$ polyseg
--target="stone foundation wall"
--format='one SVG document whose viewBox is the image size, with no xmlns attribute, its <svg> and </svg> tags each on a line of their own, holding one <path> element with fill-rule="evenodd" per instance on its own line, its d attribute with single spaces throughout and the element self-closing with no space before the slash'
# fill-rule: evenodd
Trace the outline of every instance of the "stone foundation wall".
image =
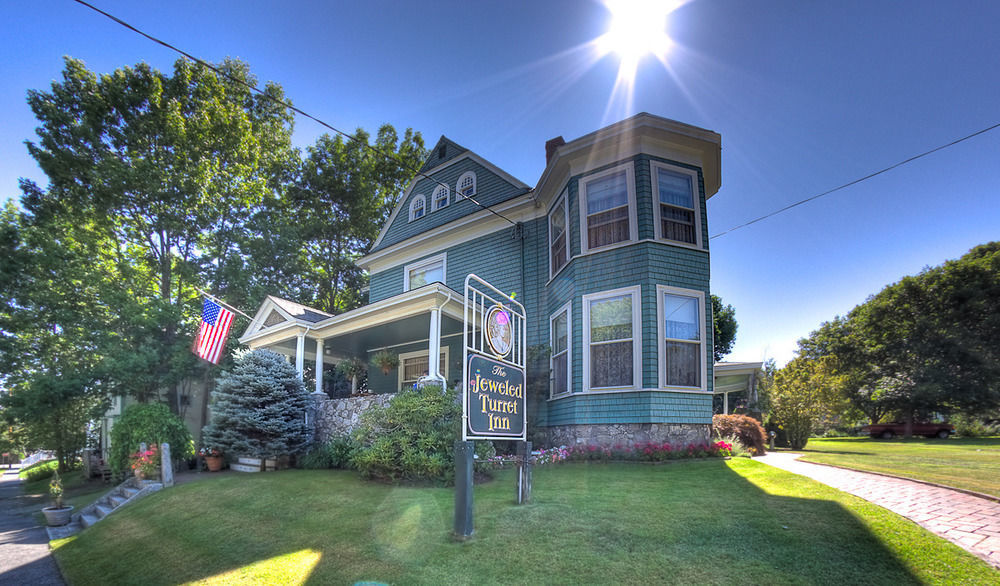
<svg viewBox="0 0 1000 586">
<path fill-rule="evenodd" d="M 544 437 L 545 447 L 557 446 L 592 445 L 607 447 L 622 446 L 631 446 L 653 442 L 661 443 L 666 442 L 678 445 L 707 442 L 710 437 L 712 427 L 708 424 L 645 424 L 588 424 L 553 426 L 539 429 L 539 435 Z"/>
<path fill-rule="evenodd" d="M 314 440 L 318 443 L 325 443 L 333 437 L 350 434 L 360 423 L 361 414 L 373 405 L 386 406 L 396 394 L 374 394 L 355 397 L 332 399 L 321 399 L 316 402 L 314 425 Z"/>
</svg>

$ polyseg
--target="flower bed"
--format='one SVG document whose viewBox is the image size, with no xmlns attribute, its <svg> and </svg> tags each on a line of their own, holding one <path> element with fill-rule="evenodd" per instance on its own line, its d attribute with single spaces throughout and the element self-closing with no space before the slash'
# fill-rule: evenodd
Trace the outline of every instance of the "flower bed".
<svg viewBox="0 0 1000 586">
<path fill-rule="evenodd" d="M 698 458 L 731 457 L 733 453 L 733 445 L 723 440 L 676 447 L 668 443 L 648 443 L 625 446 L 604 447 L 591 445 L 570 447 L 562 446 L 532 452 L 531 461 L 533 465 L 555 464 L 564 461 L 620 461 L 661 462 L 671 460 Z M 519 457 L 512 455 L 498 455 L 478 463 L 484 469 L 499 469 L 518 463 Z"/>
</svg>

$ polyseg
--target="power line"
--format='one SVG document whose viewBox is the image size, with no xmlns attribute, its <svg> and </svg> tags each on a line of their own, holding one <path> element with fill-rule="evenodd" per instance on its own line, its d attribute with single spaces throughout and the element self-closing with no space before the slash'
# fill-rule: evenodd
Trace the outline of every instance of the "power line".
<svg viewBox="0 0 1000 586">
<path fill-rule="evenodd" d="M 83 0 L 72 0 L 106 17 L 124 27 L 211 70 L 217 74 L 247 88 L 276 103 L 294 112 L 315 122 L 339 135 L 362 145 L 367 149 L 385 158 L 393 161 L 401 168 L 433 182 L 450 190 L 450 186 L 428 175 L 419 169 L 414 169 L 394 156 L 346 132 L 342 131 L 286 101 L 277 99 L 256 86 L 236 78 L 221 70 L 212 64 L 193 55 L 169 43 L 147 33 L 111 14 Z M 489 207 L 482 204 L 470 196 L 462 195 L 463 199 L 468 199 L 481 208 L 505 220 L 516 227 L 517 223 Z"/>
<path fill-rule="evenodd" d="M 771 217 L 798 206 L 843 189 L 862 182 L 906 164 L 936 152 L 955 145 L 1000 127 L 1000 122 L 993 125 L 958 139 L 909 158 L 865 176 L 819 194 L 809 197 L 747 222 L 710 237 L 711 240 Z"/>
</svg>

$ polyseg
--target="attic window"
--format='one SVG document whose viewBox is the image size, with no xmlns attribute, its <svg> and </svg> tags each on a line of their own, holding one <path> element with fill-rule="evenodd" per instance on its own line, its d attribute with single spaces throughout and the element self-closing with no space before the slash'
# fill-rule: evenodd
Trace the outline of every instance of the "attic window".
<svg viewBox="0 0 1000 586">
<path fill-rule="evenodd" d="M 411 201 L 409 212 L 409 220 L 411 222 L 424 216 L 426 212 L 426 199 L 424 195 L 418 193 Z"/>
<path fill-rule="evenodd" d="M 444 159 L 446 155 L 446 145 L 442 144 L 443 145 L 440 145 L 437 152 L 438 152 L 438 158 L 440 159 Z"/>
<path fill-rule="evenodd" d="M 432 199 L 434 212 L 435 211 L 447 206 L 450 201 L 450 191 L 448 187 L 440 184 L 435 190 Z"/>
<path fill-rule="evenodd" d="M 461 175 L 457 183 L 457 193 L 463 197 L 470 197 L 476 194 L 476 174 L 470 170 Z"/>
</svg>

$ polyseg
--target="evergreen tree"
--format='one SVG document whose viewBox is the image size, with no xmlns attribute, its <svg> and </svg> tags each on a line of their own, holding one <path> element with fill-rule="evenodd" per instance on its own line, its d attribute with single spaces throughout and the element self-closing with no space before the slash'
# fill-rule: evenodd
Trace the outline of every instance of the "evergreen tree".
<svg viewBox="0 0 1000 586">
<path fill-rule="evenodd" d="M 237 356 L 233 370 L 222 374 L 212 395 L 212 420 L 202 431 L 203 446 L 219 449 L 228 454 L 264 458 L 270 458 L 304 452 L 311 440 L 311 431 L 305 420 L 305 413 L 309 406 L 309 395 L 294 368 L 279 354 L 265 350 L 257 350 Z"/>
</svg>

